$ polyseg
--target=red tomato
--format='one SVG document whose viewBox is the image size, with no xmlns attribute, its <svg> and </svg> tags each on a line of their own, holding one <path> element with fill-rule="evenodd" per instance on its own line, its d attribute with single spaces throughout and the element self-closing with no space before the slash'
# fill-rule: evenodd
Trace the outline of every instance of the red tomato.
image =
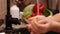
<svg viewBox="0 0 60 34">
<path fill-rule="evenodd" d="M 37 15 L 38 14 L 34 13 L 32 15 L 27 18 L 27 19 L 31 17 L 33 17 Z"/>
<path fill-rule="evenodd" d="M 39 3 L 39 15 L 43 15 L 43 10 L 44 12 L 45 7 L 43 3 Z M 36 3 L 33 7 L 33 11 L 32 15 L 27 18 L 27 19 L 31 17 L 33 17 L 37 15 L 37 5 Z"/>
<path fill-rule="evenodd" d="M 30 16 L 33 17 L 37 15 L 38 14 L 34 13 Z"/>
<path fill-rule="evenodd" d="M 39 13 L 43 13 L 43 12 L 45 8 L 44 4 L 40 2 L 39 5 Z M 35 4 L 33 8 L 33 13 L 37 13 L 37 4 Z"/>
</svg>

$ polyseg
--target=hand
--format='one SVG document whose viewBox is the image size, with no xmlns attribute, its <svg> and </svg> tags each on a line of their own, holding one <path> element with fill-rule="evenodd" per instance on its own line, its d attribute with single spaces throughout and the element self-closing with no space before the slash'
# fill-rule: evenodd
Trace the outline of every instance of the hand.
<svg viewBox="0 0 60 34">
<path fill-rule="evenodd" d="M 39 22 L 35 22 L 31 21 L 31 24 L 27 25 L 29 31 L 31 32 L 31 31 L 39 34 L 43 33 L 47 33 L 45 32 L 49 31 L 50 27 L 50 22 L 49 24 L 48 20 L 44 19 L 40 20 Z"/>
<path fill-rule="evenodd" d="M 30 33 L 31 34 L 42 34 L 34 31 L 32 31 L 34 30 L 30 28 L 32 28 L 31 24 L 27 24 L 26 27 L 27 25 L 28 30 Z"/>
</svg>

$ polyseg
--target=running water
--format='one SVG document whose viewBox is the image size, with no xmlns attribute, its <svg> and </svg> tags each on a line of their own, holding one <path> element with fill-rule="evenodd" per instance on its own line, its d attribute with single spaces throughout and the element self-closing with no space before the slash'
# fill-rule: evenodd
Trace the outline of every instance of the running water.
<svg viewBox="0 0 60 34">
<path fill-rule="evenodd" d="M 37 17 L 40 17 L 39 12 L 40 8 L 39 10 L 39 0 L 35 0 L 37 1 Z"/>
<path fill-rule="evenodd" d="M 39 0 L 37 0 L 37 15 L 39 15 Z"/>
</svg>

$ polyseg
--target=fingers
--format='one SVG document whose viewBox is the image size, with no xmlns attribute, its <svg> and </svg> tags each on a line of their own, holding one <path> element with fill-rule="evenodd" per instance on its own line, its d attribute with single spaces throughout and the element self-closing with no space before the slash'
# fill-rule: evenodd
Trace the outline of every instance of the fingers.
<svg viewBox="0 0 60 34">
<path fill-rule="evenodd" d="M 31 25 L 32 24 L 27 24 L 26 26 L 29 32 L 34 31 L 32 32 L 36 32 L 36 28 Z"/>
<path fill-rule="evenodd" d="M 38 22 L 40 24 L 38 24 L 40 28 L 45 27 L 49 27 L 50 25 L 50 23 L 45 20 L 40 20 L 42 21 Z"/>
<path fill-rule="evenodd" d="M 37 24 L 46 24 L 47 22 L 47 20 L 41 20 L 37 22 L 39 23 Z"/>
<path fill-rule="evenodd" d="M 30 32 L 30 34 L 35 34 L 32 32 Z"/>
<path fill-rule="evenodd" d="M 44 16 L 35 16 L 30 18 L 27 20 L 31 20 L 30 21 L 35 18 L 37 18 L 41 20 L 47 18 Z"/>
<path fill-rule="evenodd" d="M 32 30 L 30 34 L 37 34 L 34 32 Z"/>
<path fill-rule="evenodd" d="M 41 20 L 41 21 L 37 23 L 35 22 L 31 22 L 32 27 L 34 28 L 36 32 L 38 31 L 42 33 L 43 33 L 47 32 L 50 26 L 50 23 L 46 23 L 48 22 L 45 20 Z M 45 28 L 45 29 L 44 30 L 44 28 Z"/>
<path fill-rule="evenodd" d="M 31 33 L 29 34 L 42 34 L 40 33 L 31 31 Z"/>
<path fill-rule="evenodd" d="M 45 26 L 47 22 L 45 21 L 47 20 L 43 20 L 39 21 L 37 24 L 37 22 L 33 22 L 33 21 L 29 24 L 31 24 L 31 28 L 36 30 L 36 32 L 38 28 L 39 30 L 39 27 Z"/>
<path fill-rule="evenodd" d="M 31 24 L 26 24 L 26 28 L 27 28 L 30 33 L 31 31 Z"/>
<path fill-rule="evenodd" d="M 31 22 L 31 25 L 35 28 L 37 29 L 38 28 L 41 26 L 44 26 L 50 23 L 46 23 L 48 22 L 45 20 L 40 20 L 39 22 Z"/>
<path fill-rule="evenodd" d="M 35 34 L 31 32 L 33 31 L 34 32 L 41 33 L 45 33 L 48 29 L 50 27 L 50 23 L 48 23 L 49 20 L 45 18 L 43 19 L 42 19 L 37 22 L 31 21 L 31 18 L 30 20 L 31 22 L 29 26 L 27 27 L 28 29 L 31 33 L 32 34 Z"/>
<path fill-rule="evenodd" d="M 38 28 L 36 24 L 37 23 L 31 22 L 31 25 L 33 29 L 33 31 L 37 32 L 38 30 Z"/>
</svg>

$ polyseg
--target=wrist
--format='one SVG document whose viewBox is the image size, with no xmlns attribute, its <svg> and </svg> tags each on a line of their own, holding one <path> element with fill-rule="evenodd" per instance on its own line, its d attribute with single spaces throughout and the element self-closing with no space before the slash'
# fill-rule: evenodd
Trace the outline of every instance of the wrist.
<svg viewBox="0 0 60 34">
<path fill-rule="evenodd" d="M 50 31 L 59 32 L 60 32 L 60 23 L 55 21 L 52 21 L 51 25 L 50 29 L 51 27 Z"/>
<path fill-rule="evenodd" d="M 50 22 L 49 26 L 49 30 L 47 31 L 52 31 L 53 30 L 55 26 L 54 22 L 55 20 L 51 17 L 49 17 L 47 18 L 48 22 L 49 24 Z"/>
</svg>

